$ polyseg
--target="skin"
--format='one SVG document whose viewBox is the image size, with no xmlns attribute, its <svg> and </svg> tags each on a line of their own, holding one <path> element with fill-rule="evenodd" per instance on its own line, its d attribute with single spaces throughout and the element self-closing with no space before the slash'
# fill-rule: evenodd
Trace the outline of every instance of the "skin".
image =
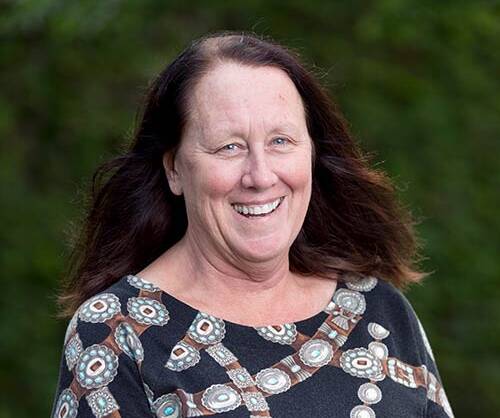
<svg viewBox="0 0 500 418">
<path fill-rule="evenodd" d="M 288 252 L 304 221 L 311 195 L 312 171 L 311 161 L 312 141 L 308 133 L 302 100 L 292 81 L 282 70 L 271 67 L 253 67 L 232 63 L 222 63 L 201 78 L 195 87 L 190 101 L 188 122 L 175 158 L 168 154 L 164 156 L 165 171 L 172 193 L 184 196 L 188 218 L 187 232 L 182 239 L 138 275 L 154 283 L 167 292 L 195 308 L 232 322 L 252 326 L 295 322 L 315 315 L 326 306 L 336 286 L 335 280 L 316 277 L 303 277 L 289 271 Z M 261 217 L 246 217 L 236 212 L 232 204 L 269 203 L 281 197 L 285 198 L 273 213 Z"/>
</svg>

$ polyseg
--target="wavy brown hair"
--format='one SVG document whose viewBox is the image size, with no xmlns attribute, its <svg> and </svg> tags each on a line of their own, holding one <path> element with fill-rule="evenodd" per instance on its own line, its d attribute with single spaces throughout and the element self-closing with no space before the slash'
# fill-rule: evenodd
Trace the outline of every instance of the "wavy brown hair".
<svg viewBox="0 0 500 418">
<path fill-rule="evenodd" d="M 174 196 L 169 189 L 162 162 L 164 154 L 174 155 L 180 143 L 188 112 L 188 97 L 197 81 L 220 62 L 229 61 L 251 66 L 273 66 L 286 72 L 301 95 L 305 108 L 308 131 L 314 143 L 313 162 L 313 180 L 311 200 L 302 228 L 289 252 L 290 271 L 306 275 L 352 277 L 370 275 L 382 278 L 401 288 L 410 283 L 420 281 L 426 274 L 416 270 L 419 246 L 413 228 L 415 223 L 408 210 L 399 203 L 392 182 L 381 170 L 370 168 L 368 155 L 361 151 L 354 140 L 337 106 L 316 79 L 313 72 L 302 63 L 297 53 L 269 39 L 245 32 L 217 32 L 196 40 L 159 74 L 148 90 L 133 142 L 126 152 L 99 167 L 93 177 L 86 216 L 71 252 L 64 283 L 58 298 L 62 316 L 71 316 L 82 302 L 105 289 L 125 275 L 140 271 L 180 239 L 186 231 L 187 221 L 183 197 Z"/>
</svg>

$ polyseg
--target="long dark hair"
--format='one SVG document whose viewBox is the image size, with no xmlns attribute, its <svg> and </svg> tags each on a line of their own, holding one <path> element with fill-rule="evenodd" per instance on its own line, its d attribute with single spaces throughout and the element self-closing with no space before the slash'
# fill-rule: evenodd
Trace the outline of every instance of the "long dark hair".
<svg viewBox="0 0 500 418">
<path fill-rule="evenodd" d="M 251 66 L 274 66 L 286 72 L 295 85 L 303 100 L 309 134 L 314 143 L 313 180 L 311 201 L 303 226 L 289 252 L 290 271 L 306 275 L 328 276 L 351 273 L 343 276 L 372 275 L 387 280 L 401 288 L 410 283 L 419 281 L 426 275 L 415 268 L 418 257 L 419 244 L 413 229 L 415 223 L 408 210 L 399 203 L 390 180 L 381 170 L 370 168 L 367 155 L 362 153 L 349 132 L 347 125 L 336 105 L 299 58 L 299 54 L 268 39 L 247 32 L 217 32 L 196 40 L 160 73 L 149 88 L 133 143 L 125 153 L 101 165 L 94 174 L 87 215 L 73 247 L 65 276 L 66 280 L 58 299 L 64 316 L 72 315 L 82 302 L 106 288 L 125 275 L 140 271 L 180 239 L 186 231 L 187 220 L 183 197 L 173 195 L 168 186 L 162 161 L 165 152 L 174 155 L 179 145 L 186 120 L 188 97 L 198 79 L 221 61 L 230 61 Z"/>
</svg>

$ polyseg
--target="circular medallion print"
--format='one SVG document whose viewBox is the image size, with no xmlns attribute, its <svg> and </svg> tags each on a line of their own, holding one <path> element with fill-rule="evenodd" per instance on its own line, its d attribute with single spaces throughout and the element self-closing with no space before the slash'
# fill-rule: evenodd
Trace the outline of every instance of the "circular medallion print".
<svg viewBox="0 0 500 418">
<path fill-rule="evenodd" d="M 127 282 L 132 286 L 138 289 L 143 290 L 150 292 L 156 292 L 161 290 L 156 286 L 150 282 L 136 276 L 132 275 L 128 275 L 127 278 Z"/>
<path fill-rule="evenodd" d="M 188 329 L 188 335 L 194 340 L 205 345 L 218 343 L 224 338 L 225 332 L 225 323 L 221 320 L 211 315 L 201 312 L 199 312 Z"/>
<path fill-rule="evenodd" d="M 379 387 L 372 383 L 366 383 L 361 385 L 358 391 L 358 396 L 361 401 L 369 405 L 378 403 L 382 398 L 382 393 Z"/>
<path fill-rule="evenodd" d="M 350 418 L 376 418 L 375 412 L 370 407 L 363 405 L 359 405 L 352 409 L 350 414 Z"/>
<path fill-rule="evenodd" d="M 320 367 L 325 365 L 329 363 L 333 356 L 333 352 L 332 347 L 327 341 L 319 339 L 312 339 L 303 344 L 300 349 L 299 355 L 303 363 L 312 367 Z"/>
<path fill-rule="evenodd" d="M 279 369 L 275 368 L 268 368 L 262 370 L 257 374 L 255 379 L 258 387 L 264 391 L 270 394 L 276 394 L 284 392 L 288 390 L 291 385 L 291 381 L 289 376 L 283 371 Z"/>
<path fill-rule="evenodd" d="M 155 401 L 153 405 L 153 410 L 158 418 L 182 418 L 182 405 L 179 397 L 175 393 L 171 393 L 162 396 Z"/>
<path fill-rule="evenodd" d="M 78 408 L 79 403 L 76 396 L 71 389 L 67 388 L 68 389 L 63 390 L 58 398 L 53 418 L 73 418 L 77 416 Z"/>
<path fill-rule="evenodd" d="M 228 386 L 223 384 L 215 384 L 205 390 L 202 396 L 202 403 L 205 407 L 213 412 L 218 413 L 227 412 L 237 408 L 241 403 L 241 397 L 235 390 Z"/>
<path fill-rule="evenodd" d="M 82 321 L 94 323 L 102 323 L 113 317 L 120 312 L 121 305 L 117 296 L 110 293 L 102 293 L 91 298 L 83 304 L 79 311 L 79 317 Z"/>
<path fill-rule="evenodd" d="M 371 342 L 368 346 L 369 351 L 373 354 L 379 359 L 382 360 L 388 357 L 388 349 L 386 345 L 384 343 L 376 341 L 377 342 Z"/>
<path fill-rule="evenodd" d="M 357 315 L 360 315 L 364 313 L 366 308 L 366 304 L 364 296 L 359 292 L 341 288 L 334 294 L 333 299 L 334 303 L 344 309 Z"/>
<path fill-rule="evenodd" d="M 157 300 L 145 297 L 130 297 L 127 302 L 127 308 L 130 316 L 140 324 L 162 326 L 166 324 L 169 320 L 169 313 L 164 305 L 157 301 Z"/>
<path fill-rule="evenodd" d="M 346 282 L 346 285 L 349 289 L 357 291 L 367 292 L 373 290 L 377 284 L 378 280 L 377 278 L 368 276 L 351 282 Z"/>
<path fill-rule="evenodd" d="M 371 352 L 364 348 L 357 348 L 346 351 L 340 356 L 340 364 L 343 370 L 349 374 L 355 377 L 365 378 L 369 379 L 378 377 L 382 372 L 382 365 L 379 359 L 372 354 Z"/>
<path fill-rule="evenodd" d="M 140 340 L 136 333 L 131 325 L 125 322 L 121 322 L 117 327 L 114 334 L 116 343 L 120 348 L 125 353 L 135 361 L 138 362 L 142 361 L 144 358 L 144 351 Z"/>
<path fill-rule="evenodd" d="M 260 336 L 267 340 L 284 345 L 288 345 L 294 342 L 297 335 L 296 326 L 293 322 L 289 324 L 277 325 L 262 327 L 254 327 Z"/>
<path fill-rule="evenodd" d="M 79 358 L 75 368 L 75 377 L 82 387 L 89 389 L 90 388 L 98 388 L 108 384 L 113 380 L 117 373 L 118 363 L 118 357 L 113 351 L 113 350 L 103 345 L 96 344 L 85 349 Z"/>
</svg>

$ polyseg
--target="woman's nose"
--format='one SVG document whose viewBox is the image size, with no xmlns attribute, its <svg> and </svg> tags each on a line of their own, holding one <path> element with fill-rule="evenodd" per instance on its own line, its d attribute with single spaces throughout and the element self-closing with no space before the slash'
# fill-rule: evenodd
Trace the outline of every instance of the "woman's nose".
<svg viewBox="0 0 500 418">
<path fill-rule="evenodd" d="M 242 177 L 242 184 L 244 188 L 266 189 L 271 187 L 278 181 L 278 177 L 273 168 L 272 162 L 269 160 L 269 156 L 265 155 L 265 151 L 257 154 L 249 155 L 243 176 Z"/>
</svg>

